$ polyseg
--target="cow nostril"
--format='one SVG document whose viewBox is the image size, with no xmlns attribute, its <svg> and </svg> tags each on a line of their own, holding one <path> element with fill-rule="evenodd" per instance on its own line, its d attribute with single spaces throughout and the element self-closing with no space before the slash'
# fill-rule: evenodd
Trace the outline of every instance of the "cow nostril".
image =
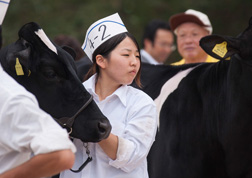
<svg viewBox="0 0 252 178">
<path fill-rule="evenodd" d="M 110 122 L 108 121 L 104 121 L 102 122 L 98 122 L 98 126 L 99 134 L 101 139 L 106 139 L 109 135 L 111 131 L 112 128 Z"/>
<path fill-rule="evenodd" d="M 98 128 L 101 133 L 102 133 L 106 132 L 108 127 L 106 123 L 99 122 L 98 124 Z"/>
</svg>

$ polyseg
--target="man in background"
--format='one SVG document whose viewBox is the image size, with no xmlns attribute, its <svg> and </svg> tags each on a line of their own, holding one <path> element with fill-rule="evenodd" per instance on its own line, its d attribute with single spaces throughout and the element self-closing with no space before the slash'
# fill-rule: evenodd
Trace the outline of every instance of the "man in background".
<svg viewBox="0 0 252 178">
<path fill-rule="evenodd" d="M 167 59 L 171 53 L 175 50 L 174 43 L 174 37 L 169 25 L 169 23 L 162 20 L 151 20 L 147 25 L 144 32 L 142 40 L 143 49 L 140 51 L 142 59 L 142 62 L 156 65 L 160 64 L 164 64 Z"/>
<path fill-rule="evenodd" d="M 210 62 L 217 62 L 218 60 L 210 56 L 199 46 L 199 42 L 202 37 L 212 34 L 212 30 L 213 30 L 211 23 L 207 15 L 201 12 L 194 10 L 190 9 L 182 13 L 176 14 L 170 17 L 169 21 L 171 28 L 172 32 L 173 31 L 177 38 L 177 47 L 179 54 L 184 58 L 179 61 L 171 64 L 174 65 L 179 65 L 191 63 Z"/>
</svg>

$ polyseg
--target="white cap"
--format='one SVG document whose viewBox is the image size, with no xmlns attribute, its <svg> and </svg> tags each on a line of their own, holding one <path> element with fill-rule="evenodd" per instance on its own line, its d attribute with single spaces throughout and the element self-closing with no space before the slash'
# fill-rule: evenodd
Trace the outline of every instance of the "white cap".
<svg viewBox="0 0 252 178">
<path fill-rule="evenodd" d="M 171 15 L 169 22 L 172 30 L 176 35 L 176 30 L 178 26 L 182 24 L 182 23 L 191 22 L 195 23 L 201 26 L 206 29 L 209 33 L 210 34 L 212 34 L 212 30 L 213 31 L 211 23 L 207 15 L 199 11 L 193 10 L 194 9 L 189 9 L 183 13 L 176 14 L 172 16 Z"/>
<path fill-rule="evenodd" d="M 89 28 L 86 33 L 86 35 L 82 48 L 90 60 L 92 61 L 92 55 L 95 50 L 103 43 L 112 37 L 121 33 L 126 32 L 127 32 L 127 30 L 120 17 L 118 13 L 116 13 L 114 14 L 99 20 L 92 24 Z"/>
<path fill-rule="evenodd" d="M 2 25 L 3 21 L 4 18 L 10 2 L 10 0 L 1 0 L 0 3 L 0 25 Z"/>
</svg>

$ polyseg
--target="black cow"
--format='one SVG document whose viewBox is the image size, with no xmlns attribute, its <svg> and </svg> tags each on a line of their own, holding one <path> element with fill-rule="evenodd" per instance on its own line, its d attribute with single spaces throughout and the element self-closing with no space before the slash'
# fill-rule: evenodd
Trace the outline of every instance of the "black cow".
<svg viewBox="0 0 252 178">
<path fill-rule="evenodd" d="M 223 36 L 213 35 L 205 37 L 200 41 L 201 47 L 209 54 L 216 58 L 221 59 L 219 63 L 210 63 L 195 64 L 173 67 L 175 66 L 143 66 L 143 90 L 149 94 L 156 102 L 160 116 L 160 123 L 156 139 L 152 147 L 148 157 L 148 163 L 150 178 L 248 178 L 252 177 L 252 106 L 252 18 L 251 18 L 247 29 L 236 38 Z M 223 60 L 230 57 L 230 60 Z"/>
<path fill-rule="evenodd" d="M 107 137 L 111 130 L 111 126 L 108 120 L 101 112 L 78 78 L 73 58 L 69 53 L 70 49 L 68 48 L 63 49 L 56 45 L 52 44 L 38 24 L 32 22 L 23 26 L 18 33 L 19 39 L 14 43 L 0 50 L 0 62 L 5 71 L 28 90 L 35 95 L 41 108 L 55 118 L 59 119 L 59 123 L 64 124 L 72 131 L 71 136 L 81 139 L 84 142 L 97 142 Z M 15 68 L 22 68 L 20 71 Z M 69 116 L 72 119 L 68 120 Z M 22 66 L 18 65 L 19 62 Z"/>
</svg>

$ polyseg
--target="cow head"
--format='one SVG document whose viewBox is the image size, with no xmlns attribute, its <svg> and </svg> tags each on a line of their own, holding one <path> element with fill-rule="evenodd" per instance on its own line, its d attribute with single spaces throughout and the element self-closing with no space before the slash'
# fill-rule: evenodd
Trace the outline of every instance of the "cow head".
<svg viewBox="0 0 252 178">
<path fill-rule="evenodd" d="M 5 71 L 15 79 L 19 83 L 25 87 L 29 91 L 35 95 L 41 108 L 55 118 L 65 118 L 77 115 L 73 124 L 71 136 L 78 138 L 85 142 L 96 142 L 107 137 L 111 130 L 111 126 L 108 120 L 101 112 L 93 100 L 85 107 L 85 109 L 76 114 L 83 105 L 90 99 L 91 95 L 86 90 L 77 76 L 73 58 L 68 51 L 71 49 L 64 50 L 50 41 L 38 24 L 31 22 L 22 27 L 19 32 L 19 39 L 14 43 L 4 48 L 0 52 L 0 61 Z"/>
<path fill-rule="evenodd" d="M 249 25 L 246 30 L 236 37 L 223 36 L 217 35 L 212 35 L 204 37 L 200 40 L 200 45 L 206 52 L 207 53 L 212 56 L 219 59 L 225 59 L 235 54 L 238 54 L 242 59 L 247 60 L 252 58 L 252 50 L 251 52 L 252 44 L 252 16 L 249 21 Z"/>
</svg>

